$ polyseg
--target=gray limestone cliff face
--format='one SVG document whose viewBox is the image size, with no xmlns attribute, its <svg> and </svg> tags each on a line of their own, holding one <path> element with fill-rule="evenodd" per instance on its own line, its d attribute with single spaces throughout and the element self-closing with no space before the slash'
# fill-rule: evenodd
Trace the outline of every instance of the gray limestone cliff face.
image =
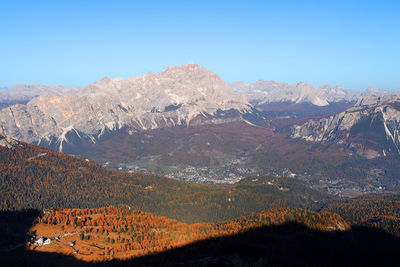
<svg viewBox="0 0 400 267">
<path fill-rule="evenodd" d="M 5 147 L 9 149 L 13 149 L 17 147 L 22 146 L 18 141 L 7 136 L 4 136 L 0 135 L 0 145 L 1 147 Z"/>
<path fill-rule="evenodd" d="M 383 131 L 387 141 L 395 146 L 396 150 L 400 153 L 400 93 L 385 95 L 379 97 L 375 95 L 368 95 L 357 102 L 354 107 L 335 115 L 317 120 L 310 120 L 301 125 L 296 125 L 292 127 L 292 138 L 302 139 L 309 142 L 320 142 L 333 141 L 337 143 L 345 143 L 348 136 L 353 128 L 362 122 L 366 121 L 370 126 L 369 131 Z M 382 127 L 376 128 L 371 127 L 378 121 Z"/>
</svg>

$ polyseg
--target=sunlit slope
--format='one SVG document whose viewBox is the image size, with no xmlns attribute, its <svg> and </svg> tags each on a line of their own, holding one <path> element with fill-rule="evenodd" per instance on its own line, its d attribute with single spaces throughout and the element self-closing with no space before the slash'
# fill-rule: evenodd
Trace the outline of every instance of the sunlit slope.
<svg viewBox="0 0 400 267">
<path fill-rule="evenodd" d="M 192 184 L 153 175 L 130 174 L 110 171 L 103 169 L 96 164 L 81 158 L 67 155 L 43 148 L 23 143 L 18 143 L 9 148 L 0 146 L 0 167 L 1 171 L 0 204 L 2 209 L 43 208 L 93 208 L 111 205 L 125 204 L 139 210 L 152 212 L 157 215 L 161 215 L 187 222 L 210 221 L 218 221 L 230 219 L 270 208 L 294 207 L 307 208 L 318 208 L 320 200 L 330 198 L 327 194 L 316 191 L 296 180 L 287 178 L 257 177 L 246 179 L 237 184 L 228 186 Z"/>
</svg>

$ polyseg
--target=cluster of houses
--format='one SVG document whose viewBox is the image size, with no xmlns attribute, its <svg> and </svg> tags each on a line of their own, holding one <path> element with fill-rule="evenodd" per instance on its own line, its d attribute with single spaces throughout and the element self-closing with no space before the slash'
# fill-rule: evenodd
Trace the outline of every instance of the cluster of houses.
<svg viewBox="0 0 400 267">
<path fill-rule="evenodd" d="M 40 246 L 44 246 L 50 244 L 54 240 L 58 240 L 62 237 L 58 236 L 53 238 L 48 238 L 44 236 L 43 236 L 39 238 L 35 241 L 34 242 L 35 245 Z"/>
</svg>

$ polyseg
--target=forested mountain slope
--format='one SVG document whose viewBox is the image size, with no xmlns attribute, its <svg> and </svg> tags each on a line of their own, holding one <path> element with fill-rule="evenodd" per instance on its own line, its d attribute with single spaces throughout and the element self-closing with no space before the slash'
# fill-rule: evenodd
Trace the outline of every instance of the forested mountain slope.
<svg viewBox="0 0 400 267">
<path fill-rule="evenodd" d="M 134 208 L 177 219 L 188 222 L 203 221 L 221 221 L 272 208 L 290 207 L 309 208 L 318 208 L 320 200 L 332 198 L 327 194 L 312 189 L 307 185 L 294 179 L 287 178 L 265 177 L 248 178 L 235 185 L 205 185 L 193 184 L 153 175 L 131 174 L 105 170 L 96 164 L 83 158 L 67 155 L 44 148 L 8 139 L 2 138 L 4 144 L 12 142 L 9 146 L 0 146 L 0 168 L 1 172 L 0 203 L 2 209 L 41 208 L 93 208 L 121 204 L 125 204 Z"/>
</svg>

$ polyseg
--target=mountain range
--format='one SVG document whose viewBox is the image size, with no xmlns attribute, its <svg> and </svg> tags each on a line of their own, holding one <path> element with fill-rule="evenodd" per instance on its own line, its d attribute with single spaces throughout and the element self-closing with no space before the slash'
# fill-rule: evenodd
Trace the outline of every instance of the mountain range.
<svg viewBox="0 0 400 267">
<path fill-rule="evenodd" d="M 302 103 L 309 103 L 318 106 L 327 106 L 332 103 L 341 102 L 354 102 L 361 98 L 362 96 L 372 94 L 380 96 L 389 93 L 388 91 L 376 88 L 368 88 L 363 93 L 347 89 L 340 86 L 334 86 L 326 85 L 319 87 L 314 86 L 305 82 L 301 82 L 294 84 L 283 83 L 272 81 L 259 80 L 255 82 L 248 84 L 244 82 L 234 82 L 229 85 L 238 93 L 246 95 L 249 101 L 253 104 L 257 106 L 270 103 L 279 102 L 287 102 L 299 104 Z"/>
<path fill-rule="evenodd" d="M 172 66 L 159 73 L 149 73 L 130 78 L 105 78 L 67 95 L 46 95 L 35 97 L 27 103 L 8 106 L 0 111 L 0 134 L 19 140 L 75 155 L 80 155 L 97 162 L 108 168 L 130 172 L 153 173 L 198 183 L 235 183 L 251 175 L 270 175 L 295 177 L 329 193 L 357 195 L 370 192 L 397 191 L 400 185 L 396 179 L 400 171 L 392 167 L 398 156 L 398 124 L 400 117 L 398 113 L 398 95 L 374 88 L 369 88 L 362 94 L 336 86 L 316 87 L 303 82 L 293 85 L 268 81 L 259 81 L 253 84 L 235 83 L 230 86 L 214 73 L 194 63 Z"/>
<path fill-rule="evenodd" d="M 34 99 L 25 105 L 16 105 L 0 110 L 1 134 L 31 143 L 44 144 L 54 147 L 54 143 L 62 152 L 64 143 L 68 143 L 67 134 L 71 132 L 76 134 L 80 138 L 86 138 L 95 143 L 105 132 L 128 127 L 131 133 L 138 131 L 167 127 L 196 125 L 240 120 L 243 114 L 252 112 L 251 107 L 245 97 L 240 97 L 234 94 L 229 86 L 215 74 L 195 64 L 186 64 L 179 67 L 170 67 L 158 74 L 148 73 L 137 77 L 125 79 L 117 78 L 111 79 L 106 77 L 70 96 L 41 96 Z M 229 114 L 233 110 L 236 114 Z"/>
<path fill-rule="evenodd" d="M 370 159 L 372 158 L 394 154 L 400 155 L 400 93 L 395 94 L 387 94 L 379 97 L 375 95 L 368 95 L 360 99 L 353 107 L 348 109 L 343 112 L 328 117 L 315 120 L 310 120 L 300 125 L 293 126 L 291 137 L 305 140 L 314 143 L 324 143 L 331 142 L 344 145 L 358 154 Z"/>
<path fill-rule="evenodd" d="M 27 142 L 45 145 L 62 151 L 65 144 L 70 143 L 71 135 L 74 135 L 73 139 L 82 139 L 95 143 L 108 133 L 126 128 L 130 134 L 135 132 L 168 127 L 208 124 L 218 124 L 240 120 L 247 121 L 244 117 L 251 115 L 258 122 L 265 124 L 264 118 L 254 110 L 251 104 L 258 106 L 263 104 L 276 102 L 309 103 L 315 106 L 327 106 L 331 103 L 342 102 L 354 102 L 360 98 L 362 94 L 336 86 L 315 87 L 304 82 L 294 85 L 261 80 L 251 84 L 236 82 L 229 86 L 217 75 L 194 63 L 190 63 L 179 66 L 169 67 L 160 73 L 150 73 L 127 79 L 117 78 L 111 79 L 106 77 L 84 88 L 66 88 L 62 86 L 52 87 L 37 85 L 16 85 L 13 89 L 0 92 L 0 99 L 5 103 L 30 101 L 26 104 L 10 106 L 0 111 L 1 134 Z M 368 89 L 367 93 L 387 93 L 378 89 Z"/>
<path fill-rule="evenodd" d="M 399 195 L 400 185 L 398 163 L 400 159 L 400 95 L 372 88 L 361 94 L 338 87 L 323 86 L 317 88 L 305 83 L 295 85 L 261 82 L 251 89 L 235 90 L 215 74 L 196 64 L 168 67 L 160 73 L 149 73 L 133 78 L 106 78 L 80 89 L 60 88 L 59 92 L 47 92 L 30 100 L 3 108 L 0 113 L 0 254 L 3 262 L 11 266 L 39 265 L 44 262 L 57 265 L 88 264 L 75 259 L 91 261 L 89 265 L 147 265 L 169 262 L 170 266 L 183 265 L 232 265 L 247 266 L 284 265 L 319 266 L 328 260 L 331 265 L 386 264 L 396 261 L 400 227 Z"/>
</svg>

